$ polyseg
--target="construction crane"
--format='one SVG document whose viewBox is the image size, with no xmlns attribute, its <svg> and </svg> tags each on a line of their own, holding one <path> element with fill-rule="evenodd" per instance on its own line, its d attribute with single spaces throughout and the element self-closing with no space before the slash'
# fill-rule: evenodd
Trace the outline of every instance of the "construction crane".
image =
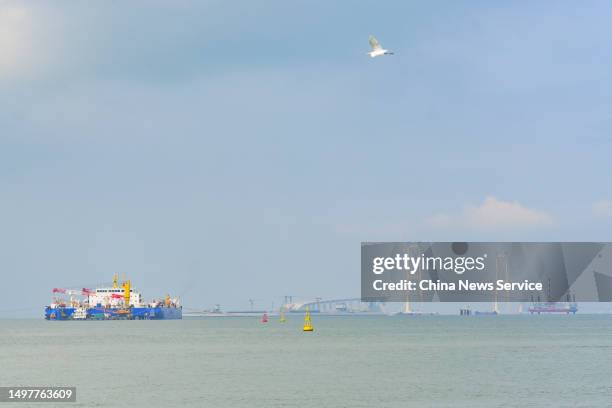
<svg viewBox="0 0 612 408">
<path fill-rule="evenodd" d="M 87 296 L 94 292 L 91 290 L 86 288 L 78 289 L 55 288 L 54 289 L 53 287 L 52 292 L 53 294 L 57 293 L 71 295 L 78 295 Z"/>
<path fill-rule="evenodd" d="M 248 300 L 250 304 L 250 311 L 253 311 L 254 309 L 254 304 L 256 301 L 260 301 L 262 299 L 255 299 L 249 298 Z"/>
</svg>

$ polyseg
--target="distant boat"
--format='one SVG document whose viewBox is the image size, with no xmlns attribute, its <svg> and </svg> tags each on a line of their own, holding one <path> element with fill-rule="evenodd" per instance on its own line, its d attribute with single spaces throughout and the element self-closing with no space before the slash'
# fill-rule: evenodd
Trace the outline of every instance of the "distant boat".
<svg viewBox="0 0 612 408">
<path fill-rule="evenodd" d="M 306 332 L 311 332 L 314 330 L 311 319 L 310 312 L 308 308 L 306 308 L 306 313 L 304 321 L 303 331 Z"/>
<path fill-rule="evenodd" d="M 262 314 L 261 323 L 268 323 L 268 317 L 267 313 Z"/>
<path fill-rule="evenodd" d="M 575 298 L 575 295 L 568 293 L 566 295 L 566 302 L 558 302 L 552 300 L 550 286 L 550 280 L 549 278 L 547 294 L 548 301 L 544 302 L 540 302 L 539 295 L 536 302 L 532 300 L 532 306 L 527 310 L 531 314 L 557 314 L 555 313 L 564 314 L 577 314 L 578 308 Z"/>
<path fill-rule="evenodd" d="M 415 311 L 411 311 L 407 313 L 402 311 L 403 312 L 397 312 L 393 314 L 388 315 L 391 316 L 406 316 L 410 317 L 427 316 L 432 316 L 440 314 L 436 312 L 427 312 Z"/>
<path fill-rule="evenodd" d="M 475 311 L 474 310 L 473 315 L 478 316 L 495 316 L 499 314 L 496 310 L 491 310 L 493 311 Z"/>
<path fill-rule="evenodd" d="M 528 309 L 530 314 L 557 314 L 555 313 L 564 314 L 576 314 L 578 308 L 576 303 L 552 302 L 538 302 Z"/>
<path fill-rule="evenodd" d="M 495 300 L 493 304 L 492 310 L 486 311 L 475 311 L 474 310 L 473 315 L 480 316 L 496 316 L 500 314 L 499 310 L 499 306 L 497 300 L 497 294 L 495 294 Z"/>
</svg>

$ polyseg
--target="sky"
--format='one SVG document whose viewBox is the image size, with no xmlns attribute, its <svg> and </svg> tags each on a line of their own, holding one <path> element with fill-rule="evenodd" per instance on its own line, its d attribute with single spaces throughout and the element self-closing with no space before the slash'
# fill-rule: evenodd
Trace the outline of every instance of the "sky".
<svg viewBox="0 0 612 408">
<path fill-rule="evenodd" d="M 612 114 L 612 26 L 612 3 L 534 2 L 441 1 L 435 2 L 375 1 L 251 1 L 49 2 L 0 0 L 0 273 L 3 290 L 0 315 L 41 315 L 54 287 L 82 287 L 110 281 L 113 273 L 126 274 L 147 299 L 169 294 L 181 296 L 186 308 L 209 308 L 218 303 L 225 309 L 248 308 L 250 298 L 263 308 L 290 295 L 303 299 L 359 296 L 361 241 L 609 241 L 612 224 Z M 370 33 L 396 55 L 373 59 L 367 56 Z"/>
</svg>

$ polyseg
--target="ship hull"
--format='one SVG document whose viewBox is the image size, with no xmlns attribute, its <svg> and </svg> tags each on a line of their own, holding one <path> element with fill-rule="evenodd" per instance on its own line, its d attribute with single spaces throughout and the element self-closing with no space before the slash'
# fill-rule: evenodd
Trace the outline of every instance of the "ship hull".
<svg viewBox="0 0 612 408">
<path fill-rule="evenodd" d="M 562 304 L 560 305 L 554 302 L 543 304 L 537 304 L 529 308 L 528 310 L 530 314 L 574 314 L 578 311 L 577 304 Z"/>
<path fill-rule="evenodd" d="M 48 320 L 148 320 L 171 320 L 182 319 L 182 307 L 133 307 L 128 309 L 118 308 L 107 308 L 97 307 L 85 309 L 85 313 L 77 318 L 76 308 L 68 307 L 46 307 L 44 317 Z"/>
<path fill-rule="evenodd" d="M 45 310 L 45 318 L 48 320 L 71 320 L 75 312 L 75 308 L 69 307 L 60 307 L 56 308 L 46 307 Z"/>
<path fill-rule="evenodd" d="M 530 308 L 529 311 L 530 314 L 574 314 L 578 311 L 574 309 L 570 309 L 546 308 L 544 309 Z"/>
</svg>

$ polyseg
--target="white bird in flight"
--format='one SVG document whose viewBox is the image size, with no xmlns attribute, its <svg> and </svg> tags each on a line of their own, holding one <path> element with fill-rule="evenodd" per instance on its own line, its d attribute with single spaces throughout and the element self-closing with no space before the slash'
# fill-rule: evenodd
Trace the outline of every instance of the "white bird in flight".
<svg viewBox="0 0 612 408">
<path fill-rule="evenodd" d="M 372 58 L 385 55 L 394 55 L 394 53 L 390 51 L 383 48 L 382 47 L 378 41 L 374 36 L 370 35 L 369 38 L 369 43 L 372 49 L 372 51 L 367 54 Z"/>
</svg>

